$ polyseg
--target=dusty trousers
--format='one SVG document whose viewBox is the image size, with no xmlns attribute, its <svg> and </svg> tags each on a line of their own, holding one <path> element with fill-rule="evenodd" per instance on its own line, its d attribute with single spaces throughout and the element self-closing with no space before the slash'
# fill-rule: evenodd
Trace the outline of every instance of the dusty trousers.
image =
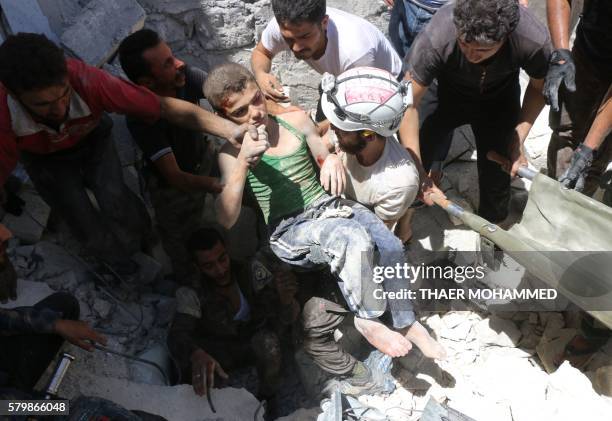
<svg viewBox="0 0 612 421">
<path fill-rule="evenodd" d="M 422 162 L 427 171 L 434 161 L 444 161 L 449 150 L 453 130 L 467 124 L 471 126 L 476 141 L 479 193 L 479 202 L 478 215 L 494 223 L 501 221 L 507 217 L 510 197 L 510 176 L 504 172 L 498 164 L 488 160 L 486 156 L 489 151 L 495 151 L 505 156 L 509 157 L 509 149 L 520 113 L 520 89 L 517 72 L 516 82 L 509 85 L 493 99 L 485 100 L 464 98 L 452 92 L 445 82 L 438 80 L 438 103 L 432 102 L 432 109 L 425 110 L 422 106 L 419 111 L 423 120 L 420 130 L 420 146 Z"/>
<path fill-rule="evenodd" d="M 111 135 L 112 120 L 105 114 L 96 128 L 74 147 L 50 154 L 35 154 L 22 152 L 22 159 L 28 173 L 41 197 L 65 220 L 74 235 L 85 247 L 89 253 L 111 264 L 118 264 L 126 262 L 130 256 L 140 250 L 142 240 L 151 229 L 150 219 L 143 203 L 135 193 L 130 190 L 123 180 L 122 167 Z M 98 205 L 97 209 L 88 196 L 86 189 L 92 192 Z"/>
</svg>

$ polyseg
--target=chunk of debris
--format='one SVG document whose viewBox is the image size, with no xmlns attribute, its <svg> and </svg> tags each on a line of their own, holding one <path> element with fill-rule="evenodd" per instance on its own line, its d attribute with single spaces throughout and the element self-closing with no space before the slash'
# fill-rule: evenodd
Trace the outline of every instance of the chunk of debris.
<svg viewBox="0 0 612 421">
<path fill-rule="evenodd" d="M 59 40 L 57 36 L 51 28 L 48 20 L 41 9 L 37 0 L 0 0 L 0 4 L 6 22 L 12 34 L 16 34 L 20 32 L 36 33 L 43 34 L 49 39 L 59 45 Z M 2 41 L 0 35 L 0 42 Z"/>
<path fill-rule="evenodd" d="M 143 28 L 146 15 L 145 11 L 136 0 L 91 0 L 76 19 L 75 23 L 66 29 L 62 35 L 61 40 L 65 47 L 77 56 L 88 63 L 99 67 L 109 60 L 116 51 L 121 41 L 128 35 Z"/>
</svg>

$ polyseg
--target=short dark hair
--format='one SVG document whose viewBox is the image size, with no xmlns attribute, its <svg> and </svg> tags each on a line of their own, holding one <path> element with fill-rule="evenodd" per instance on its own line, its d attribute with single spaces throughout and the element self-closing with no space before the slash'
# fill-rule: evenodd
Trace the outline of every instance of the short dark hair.
<svg viewBox="0 0 612 421">
<path fill-rule="evenodd" d="M 208 75 L 204 85 L 204 95 L 214 109 L 222 114 L 223 110 L 223 103 L 231 93 L 239 93 L 243 91 L 249 82 L 257 83 L 254 76 L 246 67 L 237 63 L 225 63 L 214 68 Z"/>
<path fill-rule="evenodd" d="M 49 87 L 62 85 L 68 73 L 66 61 L 63 50 L 43 35 L 31 33 L 20 33 L 9 36 L 0 47 L 0 80 L 5 87 L 16 94 L 44 89 Z"/>
<path fill-rule="evenodd" d="M 216 244 L 220 243 L 225 246 L 225 242 L 220 232 L 214 228 L 208 227 L 203 227 L 205 228 L 200 228 L 191 234 L 187 242 L 187 249 L 192 255 L 199 251 L 206 251 L 212 249 Z"/>
<path fill-rule="evenodd" d="M 142 56 L 144 51 L 148 49 L 156 46 L 162 41 L 157 32 L 150 29 L 141 29 L 126 37 L 121 43 L 118 49 L 119 59 L 122 68 L 126 75 L 132 82 L 136 83 L 139 78 L 150 75 L 150 65 Z"/>
<path fill-rule="evenodd" d="M 453 19 L 459 36 L 464 38 L 465 42 L 493 43 L 501 41 L 508 35 L 515 30 L 520 18 L 520 11 L 518 0 L 457 0 L 453 13 Z"/>
<path fill-rule="evenodd" d="M 272 8 L 276 19 L 279 24 L 286 23 L 295 24 L 303 22 L 320 23 L 326 15 L 326 0 L 272 0 Z"/>
</svg>

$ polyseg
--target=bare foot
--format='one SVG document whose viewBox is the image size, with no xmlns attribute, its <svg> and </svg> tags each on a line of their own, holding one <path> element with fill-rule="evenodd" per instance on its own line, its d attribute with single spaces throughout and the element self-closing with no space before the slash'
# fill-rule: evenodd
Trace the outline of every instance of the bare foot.
<svg viewBox="0 0 612 421">
<path fill-rule="evenodd" d="M 417 321 L 411 325 L 405 333 L 405 337 L 416 345 L 426 357 L 434 359 L 445 359 L 447 356 L 446 350 L 437 341 L 432 338 L 427 330 Z"/>
<path fill-rule="evenodd" d="M 355 317 L 354 322 L 355 327 L 370 344 L 383 353 L 392 357 L 400 357 L 406 355 L 412 347 L 410 341 L 400 333 L 391 330 L 376 319 L 366 319 Z"/>
</svg>

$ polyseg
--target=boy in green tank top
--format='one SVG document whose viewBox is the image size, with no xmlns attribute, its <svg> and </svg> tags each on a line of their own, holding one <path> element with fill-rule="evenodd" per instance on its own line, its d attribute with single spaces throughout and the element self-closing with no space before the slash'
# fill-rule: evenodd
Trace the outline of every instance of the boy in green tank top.
<svg viewBox="0 0 612 421">
<path fill-rule="evenodd" d="M 226 143 L 218 156 L 224 188 L 215 203 L 219 223 L 229 229 L 236 221 L 240 211 L 245 185 L 251 190 L 264 214 L 270 235 L 270 247 L 279 259 L 294 266 L 311 269 L 326 263 L 338 280 L 338 284 L 351 311 L 356 314 L 354 322 L 356 328 L 371 345 L 391 357 L 406 356 L 414 343 L 429 358 L 445 358 L 445 351 L 416 319 L 410 301 L 406 299 L 391 299 L 393 293 L 398 297 L 411 287 L 407 279 L 392 275 L 383 279 L 375 276 L 375 264 L 380 267 L 394 267 L 405 263 L 402 244 L 371 211 L 358 203 L 339 197 L 345 185 L 344 167 L 337 156 L 328 152 L 317 133 L 314 125 L 303 111 L 283 113 L 281 118 L 268 115 L 264 97 L 251 72 L 240 64 L 228 63 L 217 67 L 210 72 L 204 88 L 206 97 L 219 114 L 237 123 L 246 123 L 250 125 L 239 150 Z M 315 168 L 309 152 L 320 167 L 320 186 L 317 179 Z M 377 319 L 383 315 L 387 318 L 385 324 Z"/>
</svg>

